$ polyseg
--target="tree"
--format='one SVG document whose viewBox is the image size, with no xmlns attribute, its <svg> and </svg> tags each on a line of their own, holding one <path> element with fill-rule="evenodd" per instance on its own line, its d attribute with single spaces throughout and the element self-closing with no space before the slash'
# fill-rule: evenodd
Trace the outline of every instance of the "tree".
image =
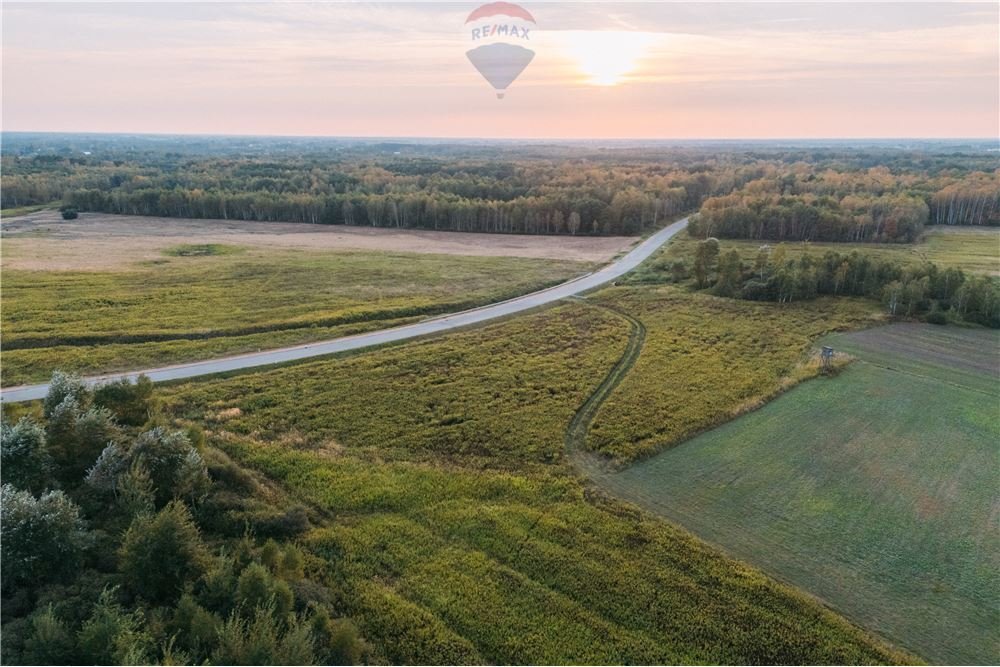
<svg viewBox="0 0 1000 667">
<path fill-rule="evenodd" d="M 125 535 L 119 553 L 120 562 L 119 569 L 129 589 L 153 603 L 163 603 L 175 600 L 181 593 L 185 584 L 198 578 L 204 573 L 208 564 L 208 557 L 199 532 L 186 505 L 179 501 L 173 501 L 154 516 L 140 514 L 133 521 Z"/>
<path fill-rule="evenodd" d="M 892 316 L 896 315 L 902 298 L 903 288 L 903 283 L 897 280 L 894 280 L 883 288 L 883 301 L 887 307 L 888 313 Z"/>
<path fill-rule="evenodd" d="M 44 610 L 34 613 L 31 619 L 31 631 L 25 642 L 23 656 L 23 664 L 46 665 L 68 665 L 78 662 L 76 643 L 65 623 L 55 613 L 51 603 Z"/>
<path fill-rule="evenodd" d="M 140 375 L 134 383 L 125 378 L 98 386 L 93 393 L 93 401 L 95 405 L 105 408 L 111 411 L 118 423 L 130 426 L 141 426 L 149 419 L 152 408 L 153 383 L 146 375 Z"/>
<path fill-rule="evenodd" d="M 43 413 L 46 418 L 50 418 L 57 407 L 64 402 L 67 397 L 73 397 L 81 409 L 89 406 L 90 394 L 85 384 L 78 376 L 64 373 L 60 371 L 54 371 L 50 379 L 48 391 L 43 402 Z"/>
<path fill-rule="evenodd" d="M 718 277 L 715 287 L 715 295 L 730 297 L 735 296 L 741 287 L 742 281 L 742 263 L 738 251 L 732 249 L 723 256 L 719 263 Z"/>
<path fill-rule="evenodd" d="M 718 240 L 714 238 L 709 238 L 698 243 L 696 247 L 693 271 L 698 287 L 703 289 L 708 283 L 710 274 L 714 267 L 720 252 L 720 246 Z"/>
<path fill-rule="evenodd" d="M 294 597 L 287 583 L 275 577 L 262 565 L 258 563 L 250 563 L 238 578 L 236 598 L 237 603 L 247 614 L 258 608 L 268 607 L 280 618 L 284 618 L 291 610 L 294 601 Z"/>
<path fill-rule="evenodd" d="M 47 448 L 58 467 L 58 471 L 63 480 L 71 484 L 78 483 L 109 443 L 119 440 L 120 430 L 107 409 L 93 407 L 86 409 L 82 408 L 79 397 L 70 392 L 51 412 L 46 427 L 46 436 Z"/>
<path fill-rule="evenodd" d="M 211 663 L 227 665 L 294 665 L 315 664 L 314 641 L 310 626 L 294 615 L 287 619 L 279 618 L 274 612 L 273 605 L 265 605 L 254 609 L 248 618 L 233 612 L 219 630 L 217 647 L 212 654 Z"/>
<path fill-rule="evenodd" d="M 139 463 L 146 469 L 153 485 L 157 506 L 162 506 L 172 498 L 184 497 L 194 499 L 200 498 L 207 489 L 209 483 L 206 466 L 201 456 L 191 445 L 186 434 L 181 431 L 169 431 L 162 427 L 157 427 L 139 435 L 128 451 L 129 463 Z"/>
<path fill-rule="evenodd" d="M 103 591 L 90 616 L 84 623 L 79 633 L 80 662 L 87 664 L 111 665 L 118 664 L 129 665 L 150 663 L 149 656 L 152 643 L 152 639 L 144 629 L 144 619 L 141 611 L 137 610 L 127 612 L 115 599 L 116 588 Z"/>
<path fill-rule="evenodd" d="M 35 586 L 75 570 L 92 540 L 80 515 L 79 508 L 61 491 L 50 491 L 36 498 L 30 493 L 18 490 L 8 484 L 4 484 L 0 493 L 0 560 L 2 567 L 4 591 L 28 584 Z"/>
<path fill-rule="evenodd" d="M 575 235 L 578 233 L 581 227 L 581 217 L 579 213 L 575 211 L 572 211 L 568 219 L 568 230 L 570 234 Z"/>
<path fill-rule="evenodd" d="M 13 426 L 4 420 L 0 422 L 0 479 L 0 483 L 11 484 L 17 488 L 35 493 L 41 493 L 52 485 L 53 463 L 45 444 L 45 432 L 31 417 L 24 417 Z"/>
<path fill-rule="evenodd" d="M 72 220 L 78 218 L 78 211 L 75 207 L 71 206 L 64 206 L 60 208 L 61 216 L 64 220 Z"/>
</svg>

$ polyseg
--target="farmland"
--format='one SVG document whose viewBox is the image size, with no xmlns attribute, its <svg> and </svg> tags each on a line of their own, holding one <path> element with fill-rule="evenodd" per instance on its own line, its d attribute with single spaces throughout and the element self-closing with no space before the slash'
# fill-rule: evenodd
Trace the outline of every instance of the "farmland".
<svg viewBox="0 0 1000 667">
<path fill-rule="evenodd" d="M 996 417 L 998 368 L 996 353 L 1000 340 L 995 332 L 907 324 L 831 336 L 828 343 L 859 358 L 836 378 L 809 381 L 758 410 L 620 472 L 600 477 L 601 486 L 681 525 L 729 552 L 817 595 L 853 619 L 900 642 L 931 661 L 947 663 L 995 663 L 1000 650 L 996 640 L 1000 539 L 996 524 L 997 490 L 1000 486 L 996 445 L 1000 438 Z"/>
<path fill-rule="evenodd" d="M 55 368 L 87 374 L 145 367 L 330 338 L 414 321 L 423 317 L 485 304 L 548 286 L 583 272 L 592 265 L 578 262 L 511 257 L 461 256 L 392 252 L 311 251 L 214 243 L 178 244 L 163 245 L 156 259 L 107 270 L 23 270 L 5 263 L 2 288 L 5 349 L 3 383 L 7 386 L 46 378 Z"/>
<path fill-rule="evenodd" d="M 305 536 L 302 544 L 337 573 L 348 610 L 379 654 L 394 662 L 889 662 L 913 659 L 889 650 L 807 598 L 723 556 L 680 531 L 585 487 L 567 463 L 562 442 L 570 418 L 622 354 L 630 334 L 628 322 L 603 308 L 570 304 L 446 338 L 227 379 L 182 384 L 163 390 L 166 412 L 180 423 L 204 423 L 210 444 L 277 482 L 331 519 Z"/>
</svg>

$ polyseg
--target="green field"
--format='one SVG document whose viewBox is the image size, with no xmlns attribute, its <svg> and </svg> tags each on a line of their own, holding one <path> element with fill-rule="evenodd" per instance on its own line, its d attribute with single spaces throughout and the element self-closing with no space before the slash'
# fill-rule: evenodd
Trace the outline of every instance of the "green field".
<svg viewBox="0 0 1000 667">
<path fill-rule="evenodd" d="M 991 331 L 904 325 L 827 338 L 831 344 L 860 358 L 835 378 L 809 381 L 757 411 L 620 472 L 599 475 L 599 484 L 614 494 L 664 516 L 736 556 L 818 596 L 859 623 L 892 638 L 933 662 L 994 664 L 1000 660 L 1000 574 L 1000 537 L 996 521 L 1000 484 L 1000 423 L 997 419 L 1000 335 Z"/>
<path fill-rule="evenodd" d="M 319 340 L 405 323 L 416 319 L 505 299 L 562 281 L 585 271 L 590 265 L 574 262 L 515 258 L 366 252 L 296 252 L 283 250 L 242 252 L 238 247 L 212 244 L 170 248 L 160 260 L 118 271 L 46 271 L 4 270 L 2 277 L 4 355 L 3 384 L 7 386 L 46 379 L 53 369 L 87 373 L 127 370 Z"/>
<path fill-rule="evenodd" d="M 396 663 L 878 663 L 914 660 L 889 649 L 807 597 L 725 557 L 685 533 L 585 486 L 565 457 L 564 440 L 571 419 L 622 356 L 633 332 L 628 320 L 608 309 L 573 303 L 439 339 L 235 377 L 182 384 L 163 389 L 165 411 L 176 421 L 204 424 L 209 444 L 262 473 L 328 519 L 303 538 L 304 545 L 342 592 L 342 602 L 380 658 Z"/>
</svg>

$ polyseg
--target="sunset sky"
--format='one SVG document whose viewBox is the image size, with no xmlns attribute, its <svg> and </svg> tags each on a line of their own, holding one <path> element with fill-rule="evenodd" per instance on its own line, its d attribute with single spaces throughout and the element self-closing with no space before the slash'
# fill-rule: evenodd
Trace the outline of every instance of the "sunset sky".
<svg viewBox="0 0 1000 667">
<path fill-rule="evenodd" d="M 366 136 L 601 138 L 998 137 L 998 4 L 686 3 L 520 3 L 538 21 L 530 36 L 535 58 L 500 101 L 464 55 L 470 46 L 464 20 L 479 3 L 306 3 L 3 4 L 3 130 Z"/>
</svg>

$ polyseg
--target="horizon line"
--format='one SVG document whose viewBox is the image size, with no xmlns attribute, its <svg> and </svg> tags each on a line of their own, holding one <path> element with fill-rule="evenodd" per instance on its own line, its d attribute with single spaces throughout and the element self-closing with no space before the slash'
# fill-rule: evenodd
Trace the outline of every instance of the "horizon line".
<svg viewBox="0 0 1000 667">
<path fill-rule="evenodd" d="M 982 142 L 993 141 L 1000 143 L 1000 134 L 992 137 L 988 136 L 937 135 L 931 136 L 789 136 L 759 137 L 742 136 L 724 137 L 720 136 L 688 137 L 624 137 L 606 136 L 584 137 L 518 137 L 470 135 L 399 135 L 365 134 L 351 135 L 235 133 L 153 131 L 103 131 L 81 130 L 12 130 L 0 129 L 0 135 L 11 134 L 76 135 L 157 137 L 192 137 L 298 139 L 381 140 L 466 141 L 556 142 L 623 141 L 670 141 L 683 142 L 706 141 L 722 142 L 794 141 L 974 141 Z"/>
</svg>

